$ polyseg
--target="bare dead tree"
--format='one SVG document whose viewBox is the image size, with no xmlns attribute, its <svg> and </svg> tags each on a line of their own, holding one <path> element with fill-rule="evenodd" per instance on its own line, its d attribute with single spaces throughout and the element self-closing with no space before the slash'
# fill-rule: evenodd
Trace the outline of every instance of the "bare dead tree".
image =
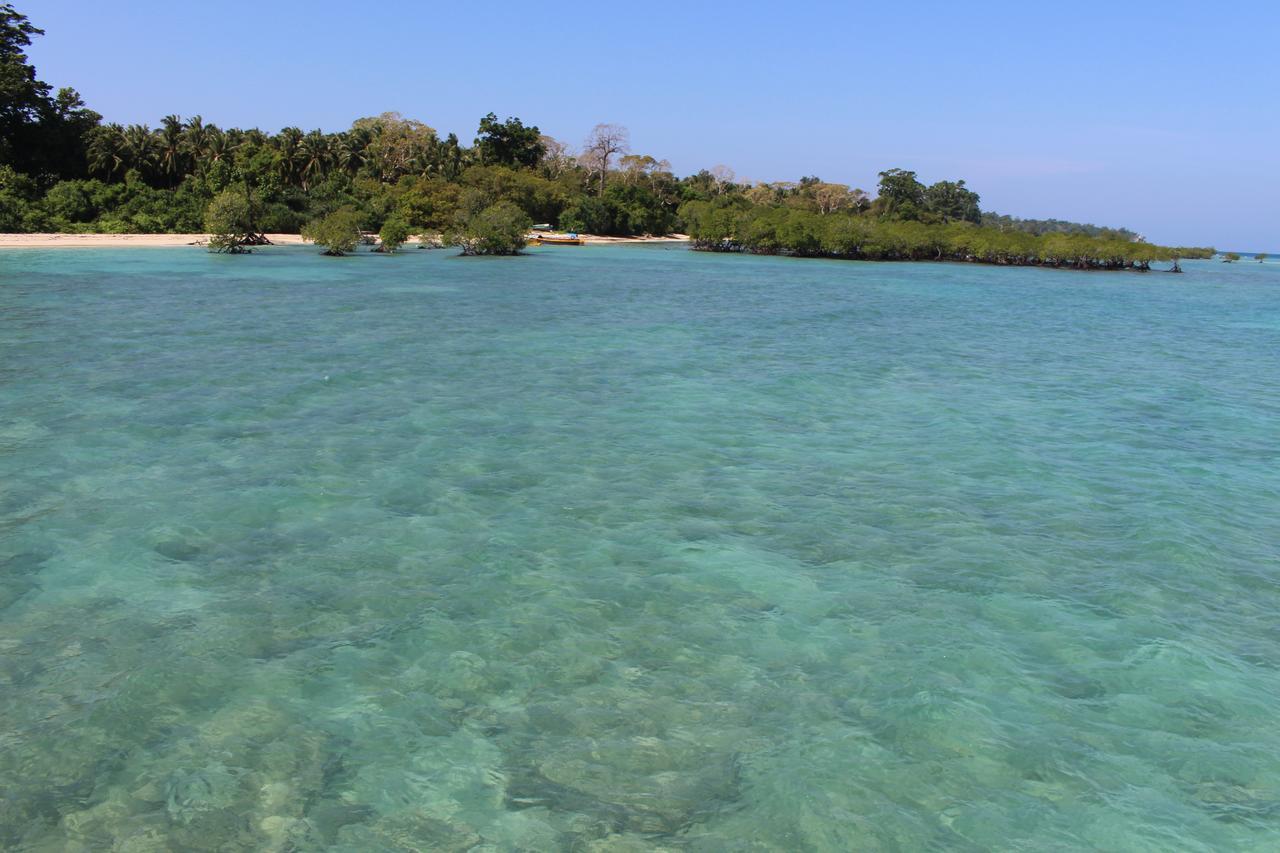
<svg viewBox="0 0 1280 853">
<path fill-rule="evenodd" d="M 736 176 L 733 169 L 723 164 L 717 164 L 710 171 L 715 183 L 715 190 L 718 195 L 724 192 L 728 185 L 734 182 Z"/>
<path fill-rule="evenodd" d="M 609 124 L 597 124 L 586 141 L 580 160 L 590 172 L 599 174 L 599 194 L 603 195 L 605 189 L 610 160 L 615 155 L 628 153 L 629 149 L 629 131 L 624 126 Z"/>
<path fill-rule="evenodd" d="M 575 159 L 567 144 L 548 135 L 542 134 L 539 139 L 545 150 L 541 163 L 544 171 L 548 177 L 554 179 L 564 172 L 572 163 Z"/>
</svg>

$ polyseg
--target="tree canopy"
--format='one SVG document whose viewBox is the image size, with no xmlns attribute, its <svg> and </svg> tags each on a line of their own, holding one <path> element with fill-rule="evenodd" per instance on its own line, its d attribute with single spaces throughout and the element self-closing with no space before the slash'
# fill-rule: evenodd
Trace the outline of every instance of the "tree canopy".
<svg viewBox="0 0 1280 853">
<path fill-rule="evenodd" d="M 1211 256 L 1213 249 L 1157 246 L 1145 242 L 1074 234 L 1054 233 L 1038 236 L 1022 231 L 1001 231 L 962 220 L 925 221 L 850 211 L 827 215 L 776 201 L 753 204 L 744 197 L 739 200 L 719 199 L 686 201 L 679 212 L 696 247 L 703 250 L 871 260 L 939 260 L 1084 269 L 1149 269 L 1152 262 Z"/>
<path fill-rule="evenodd" d="M 892 168 L 878 173 L 880 178 L 875 211 L 883 218 L 905 220 L 918 220 L 925 209 L 926 201 L 926 187 L 916 179 L 916 172 L 897 168 Z"/>
<path fill-rule="evenodd" d="M 504 122 L 499 123 L 495 114 L 491 112 L 480 120 L 478 136 L 475 142 L 475 148 L 479 161 L 486 165 L 499 165 L 514 167 L 535 168 L 546 154 L 546 146 L 542 140 L 542 136 L 537 126 L 526 127 L 518 118 L 509 118 Z"/>
<path fill-rule="evenodd" d="M 53 93 L 50 85 L 38 79 L 25 51 L 35 37 L 45 34 L 10 4 L 0 5 L 0 163 L 42 179 L 79 177 L 85 174 L 84 147 L 85 134 L 100 121 L 101 116 L 86 108 L 78 93 L 67 87 Z"/>
</svg>

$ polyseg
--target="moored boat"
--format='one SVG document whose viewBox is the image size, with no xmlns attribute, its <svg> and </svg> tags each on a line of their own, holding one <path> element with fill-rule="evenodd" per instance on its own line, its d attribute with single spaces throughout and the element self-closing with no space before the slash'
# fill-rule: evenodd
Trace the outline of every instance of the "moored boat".
<svg viewBox="0 0 1280 853">
<path fill-rule="evenodd" d="M 584 245 L 586 241 L 575 233 L 568 234 L 539 234 L 530 240 L 534 242 L 540 245 Z"/>
</svg>

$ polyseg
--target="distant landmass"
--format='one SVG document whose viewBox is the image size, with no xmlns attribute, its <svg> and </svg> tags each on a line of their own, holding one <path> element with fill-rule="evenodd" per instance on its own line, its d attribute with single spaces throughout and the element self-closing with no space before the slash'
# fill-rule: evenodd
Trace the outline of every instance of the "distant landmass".
<svg viewBox="0 0 1280 853">
<path fill-rule="evenodd" d="M 0 79 L 7 107 L 0 118 L 0 231 L 26 233 L 210 234 L 209 246 L 222 251 L 246 251 L 270 233 L 302 234 L 336 255 L 352 250 L 365 235 L 376 232 L 391 251 L 415 233 L 460 246 L 468 254 L 510 254 L 521 250 L 532 222 L 586 234 L 629 236 L 688 232 L 701 249 L 890 260 L 957 260 L 1096 268 L 1148 268 L 1153 261 L 1212 255 L 1211 249 L 1150 246 L 1131 230 L 1059 221 L 1020 219 L 981 210 L 979 196 L 960 179 L 923 184 L 912 170 L 893 168 L 881 172 L 876 194 L 813 176 L 794 182 L 742 182 L 724 165 L 677 178 L 667 160 L 631 150 L 627 128 L 600 123 L 577 150 L 516 118 L 485 114 L 471 144 L 393 112 L 359 119 L 343 132 L 222 128 L 199 117 L 164 116 L 157 128 L 106 122 L 71 87 L 57 90 L 39 79 L 24 50 L 42 31 L 9 4 L 0 8 Z"/>
<path fill-rule="evenodd" d="M 1100 226 L 1053 219 L 1040 220 L 1036 219 L 1024 219 L 984 211 L 981 218 L 981 225 L 1002 230 L 1014 230 L 1029 233 L 1037 236 L 1050 233 L 1077 234 L 1092 237 L 1133 241 L 1141 239 L 1138 233 L 1126 228 Z"/>
</svg>

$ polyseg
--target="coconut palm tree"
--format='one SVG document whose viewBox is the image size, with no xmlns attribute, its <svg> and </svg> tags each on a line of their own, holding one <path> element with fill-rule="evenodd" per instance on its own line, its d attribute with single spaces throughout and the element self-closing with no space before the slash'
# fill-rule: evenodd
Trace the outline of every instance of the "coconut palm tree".
<svg viewBox="0 0 1280 853">
<path fill-rule="evenodd" d="M 188 120 L 183 130 L 183 145 L 185 152 L 197 171 L 202 170 L 210 134 L 210 127 L 204 124 L 201 116 L 197 115 Z"/>
<path fill-rule="evenodd" d="M 123 159 L 126 169 L 137 170 L 146 180 L 154 177 L 158 160 L 157 141 L 151 129 L 146 125 L 133 124 L 125 128 L 121 134 Z"/>
<path fill-rule="evenodd" d="M 225 130 L 226 143 L 229 153 L 232 153 L 245 143 L 250 133 L 238 128 L 230 128 Z"/>
<path fill-rule="evenodd" d="M 307 133 L 300 144 L 299 150 L 301 169 L 302 187 L 304 191 L 324 178 L 329 172 L 333 159 L 332 147 L 329 138 L 317 129 Z"/>
<path fill-rule="evenodd" d="M 117 123 L 97 126 L 90 131 L 86 152 L 90 171 L 96 175 L 101 175 L 109 181 L 116 177 L 124 171 L 125 159 L 123 141 L 124 127 Z"/>
<path fill-rule="evenodd" d="M 295 127 L 286 127 L 274 138 L 278 149 L 278 168 L 281 179 L 286 183 L 296 185 L 300 174 L 301 164 L 300 146 L 303 136 L 301 130 Z"/>
<path fill-rule="evenodd" d="M 349 175 L 355 176 L 366 161 L 367 150 L 373 134 L 365 127 L 354 127 L 350 130 L 337 135 L 334 147 L 335 166 Z"/>
<path fill-rule="evenodd" d="M 206 140 L 202 150 L 204 162 L 210 165 L 228 159 L 233 151 L 230 136 L 215 125 L 211 125 L 206 128 Z"/>
<path fill-rule="evenodd" d="M 461 172 L 465 164 L 465 153 L 461 147 L 458 138 L 455 133 L 450 133 L 440 148 L 439 155 L 439 169 L 446 180 L 455 180 Z"/>
<path fill-rule="evenodd" d="M 157 153 L 159 171 L 169 186 L 176 186 L 182 179 L 186 172 L 187 161 L 184 140 L 184 124 L 179 116 L 171 114 L 162 119 L 162 126 L 156 131 Z"/>
</svg>

